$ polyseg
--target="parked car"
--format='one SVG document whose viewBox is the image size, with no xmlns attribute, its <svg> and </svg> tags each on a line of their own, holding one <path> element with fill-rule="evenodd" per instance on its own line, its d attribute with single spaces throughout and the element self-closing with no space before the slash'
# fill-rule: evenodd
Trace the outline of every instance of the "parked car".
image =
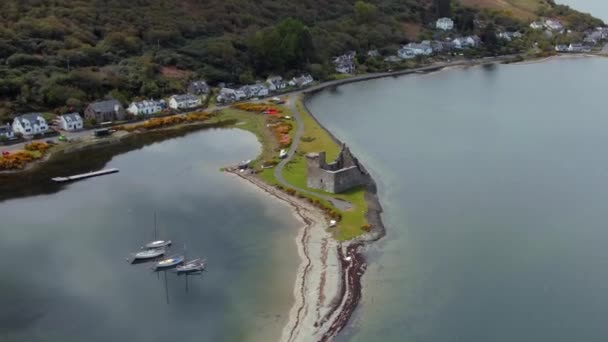
<svg viewBox="0 0 608 342">
<path fill-rule="evenodd" d="M 8 151 L 3 151 L 2 154 L 2 156 L 9 156 L 10 154 L 10 152 Z"/>
<path fill-rule="evenodd" d="M 50 145 L 54 145 L 57 143 L 53 140 L 46 140 L 46 143 Z"/>
</svg>

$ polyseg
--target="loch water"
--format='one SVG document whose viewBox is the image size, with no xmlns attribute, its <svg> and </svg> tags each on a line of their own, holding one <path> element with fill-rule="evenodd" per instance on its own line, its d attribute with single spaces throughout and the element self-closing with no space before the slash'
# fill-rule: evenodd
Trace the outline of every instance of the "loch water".
<svg viewBox="0 0 608 342">
<path fill-rule="evenodd" d="M 380 199 L 385 209 L 386 238 L 370 247 L 367 253 L 370 265 L 364 277 L 364 291 L 361 306 L 339 341 L 407 341 L 411 342 L 460 341 L 474 342 L 605 341 L 608 334 L 608 218 L 608 114 L 605 94 L 608 71 L 608 58 L 561 58 L 545 62 L 445 70 L 433 74 L 390 78 L 346 85 L 319 93 L 308 101 L 309 108 L 324 125 L 349 145 L 378 181 Z"/>
<path fill-rule="evenodd" d="M 60 189 L 45 187 L 43 194 L 0 202 L 0 340 L 4 342 L 71 341 L 268 341 L 278 339 L 293 301 L 293 286 L 299 261 L 294 242 L 299 224 L 287 206 L 232 175 L 220 172 L 220 168 L 256 156 L 261 149 L 255 135 L 239 130 L 211 130 L 152 144 L 115 156 L 99 156 L 104 150 L 83 152 L 79 163 L 92 162 L 92 157 L 108 160 L 106 167 L 117 167 L 119 173 L 72 183 Z M 170 239 L 174 242 L 169 255 L 185 253 L 188 258 L 207 258 L 208 270 L 201 276 L 178 276 L 171 272 L 153 273 L 149 264 L 130 265 L 125 259 L 154 237 L 154 211 L 157 215 L 158 238 Z"/>
</svg>

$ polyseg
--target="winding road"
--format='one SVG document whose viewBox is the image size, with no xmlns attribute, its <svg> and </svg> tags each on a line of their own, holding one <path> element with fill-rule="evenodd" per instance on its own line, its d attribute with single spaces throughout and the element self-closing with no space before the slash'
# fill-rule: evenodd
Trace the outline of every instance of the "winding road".
<svg viewBox="0 0 608 342">
<path fill-rule="evenodd" d="M 304 132 L 304 125 L 301 114 L 296 104 L 297 102 L 297 94 L 290 94 L 287 99 L 287 105 L 292 113 L 297 125 L 297 129 L 291 146 L 290 147 L 286 157 L 275 167 L 274 172 L 275 177 L 281 185 L 297 190 L 298 192 L 314 196 L 328 201 L 337 208 L 341 210 L 348 210 L 352 209 L 352 204 L 347 201 L 311 191 L 297 187 L 289 183 L 283 176 L 283 170 L 288 163 L 292 160 L 296 153 L 302 136 Z"/>
</svg>

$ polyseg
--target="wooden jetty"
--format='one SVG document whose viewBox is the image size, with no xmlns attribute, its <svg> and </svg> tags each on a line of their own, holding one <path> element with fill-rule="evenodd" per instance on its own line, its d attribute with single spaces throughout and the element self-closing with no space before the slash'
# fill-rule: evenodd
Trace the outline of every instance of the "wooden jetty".
<svg viewBox="0 0 608 342">
<path fill-rule="evenodd" d="M 88 178 L 100 176 L 115 173 L 120 171 L 116 168 L 109 168 L 111 169 L 107 169 L 81 174 L 65 177 L 55 177 L 51 179 L 55 182 L 61 183 L 80 180 Z"/>
</svg>

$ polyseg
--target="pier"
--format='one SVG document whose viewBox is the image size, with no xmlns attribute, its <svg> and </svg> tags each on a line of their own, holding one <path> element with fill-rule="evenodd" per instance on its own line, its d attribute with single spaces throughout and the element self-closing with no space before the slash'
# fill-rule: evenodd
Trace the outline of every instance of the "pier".
<svg viewBox="0 0 608 342">
<path fill-rule="evenodd" d="M 97 171 L 81 174 L 65 177 L 55 177 L 51 179 L 55 182 L 61 183 L 80 180 L 88 178 L 100 176 L 119 172 L 120 171 L 116 168 L 112 168 L 108 169 Z"/>
</svg>

